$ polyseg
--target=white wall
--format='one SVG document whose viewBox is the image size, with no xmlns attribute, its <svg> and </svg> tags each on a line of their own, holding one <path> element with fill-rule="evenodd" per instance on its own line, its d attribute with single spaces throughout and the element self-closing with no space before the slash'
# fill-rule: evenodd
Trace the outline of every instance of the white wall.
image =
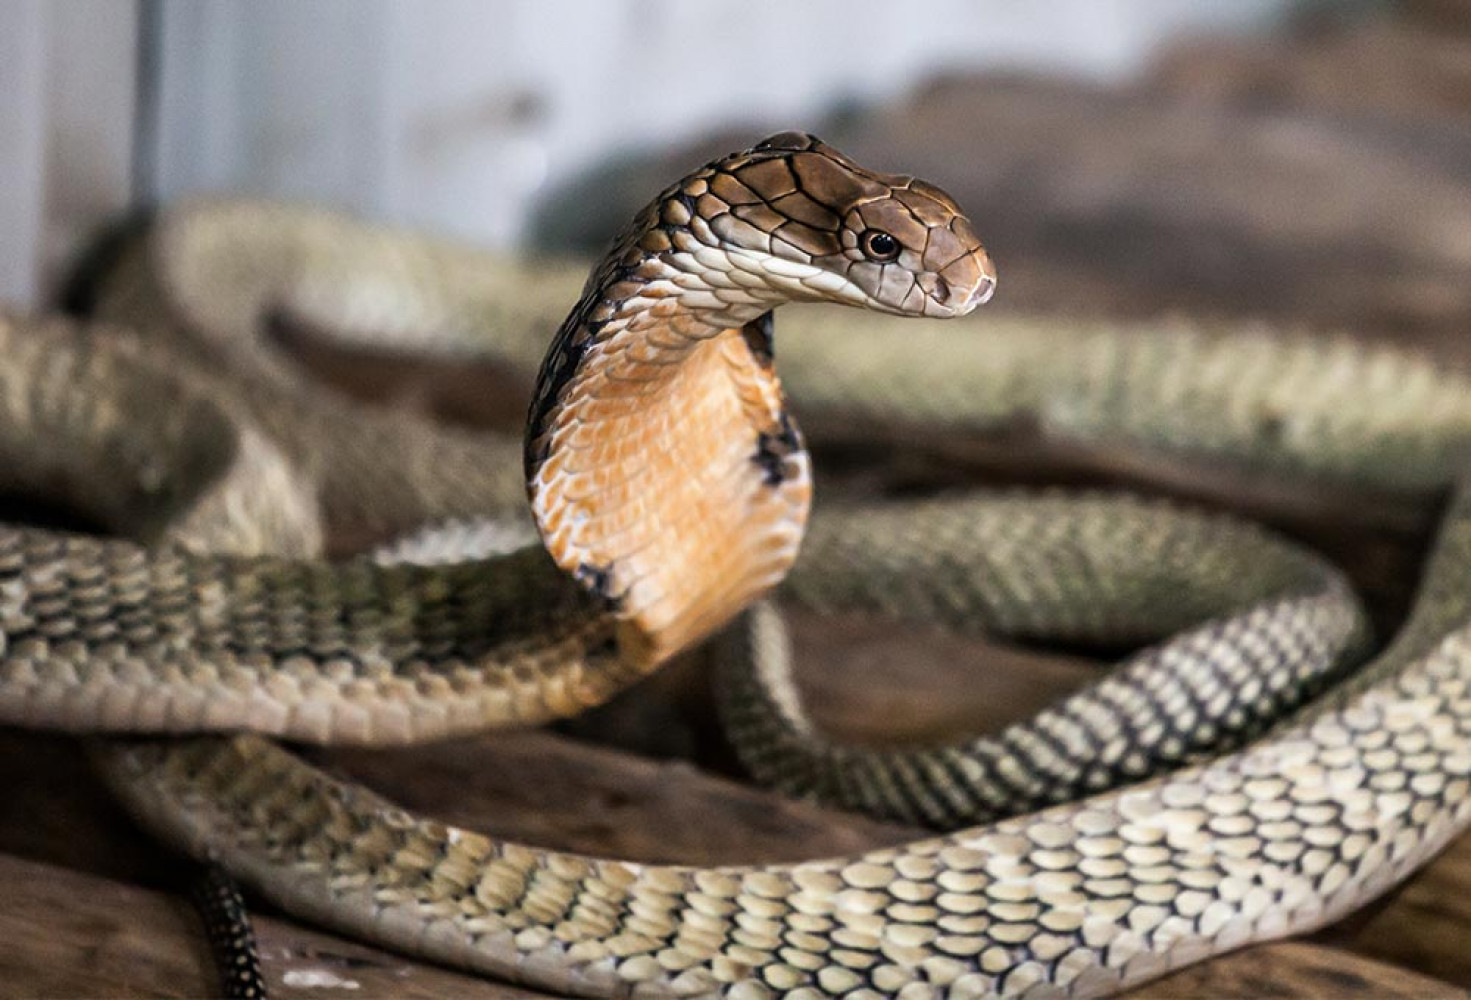
<svg viewBox="0 0 1471 1000">
<path fill-rule="evenodd" d="M 11 4 L 0 10 L 0 93 L 7 95 L 0 102 L 0 190 L 7 194 L 0 198 L 0 240 L 5 244 L 0 256 L 0 300 L 29 300 L 39 276 L 41 233 L 41 193 L 43 172 L 44 22 L 43 0 L 11 0 Z"/>
<path fill-rule="evenodd" d="M 844 101 L 879 99 L 946 69 L 1015 66 L 1114 78 L 1137 69 L 1161 40 L 1188 30 L 1259 28 L 1281 14 L 1289 0 L 1057 0 L 1043 5 L 996 0 L 564 0 L 256 0 L 164 0 L 164 102 L 155 191 L 163 199 L 194 191 L 232 189 L 324 201 L 501 245 L 517 240 L 535 194 L 605 157 L 687 140 L 717 124 L 749 125 L 753 131 L 809 123 Z"/>
<path fill-rule="evenodd" d="M 504 246 L 520 238 L 537 195 L 608 157 L 683 142 L 723 124 L 758 131 L 812 124 L 844 103 L 881 99 L 948 69 L 1010 66 L 1115 78 L 1137 69 L 1161 41 L 1188 31 L 1253 29 L 1272 22 L 1298 0 L 1056 0 L 1045 4 L 992 0 L 320 0 L 0 0 L 0 301 L 37 302 L 53 287 L 59 263 L 134 199 L 167 201 L 192 192 L 229 191 L 314 200 Z M 152 78 L 138 80 L 139 65 L 152 66 Z"/>
<path fill-rule="evenodd" d="M 0 301 L 30 306 L 50 292 L 74 249 L 125 209 L 131 200 L 138 6 L 135 0 L 0 0 Z"/>
</svg>

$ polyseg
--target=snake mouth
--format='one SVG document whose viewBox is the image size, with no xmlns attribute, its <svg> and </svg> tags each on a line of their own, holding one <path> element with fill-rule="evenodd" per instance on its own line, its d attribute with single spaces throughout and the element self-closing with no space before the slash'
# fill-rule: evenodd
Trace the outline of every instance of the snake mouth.
<svg viewBox="0 0 1471 1000">
<path fill-rule="evenodd" d="M 995 267 L 983 247 L 977 243 L 942 265 L 916 277 L 915 284 L 925 295 L 916 313 L 931 318 L 954 318 L 964 316 L 991 299 L 997 284 Z"/>
<path fill-rule="evenodd" d="M 994 274 L 987 274 L 982 276 L 981 280 L 973 290 L 963 308 L 963 312 L 968 312 L 979 306 L 988 302 L 993 296 L 997 286 L 997 281 Z"/>
<path fill-rule="evenodd" d="M 922 314 L 934 318 L 954 318 L 966 315 L 992 298 L 996 289 L 997 281 L 994 269 L 984 251 L 977 250 L 954 261 L 939 272 L 919 277 L 915 283 L 924 293 Z"/>
<path fill-rule="evenodd" d="M 953 302 L 954 294 L 949 283 L 942 275 L 935 278 L 935 287 L 930 297 L 937 304 L 951 308 L 956 315 L 964 315 L 991 299 L 995 291 L 997 282 L 995 276 L 990 274 L 983 274 L 965 298 L 957 304 Z"/>
<path fill-rule="evenodd" d="M 955 316 L 966 315 L 992 298 L 997 286 L 997 273 L 990 256 L 977 244 L 970 252 L 942 268 L 940 279 L 968 291 L 964 297 L 952 302 Z"/>
</svg>

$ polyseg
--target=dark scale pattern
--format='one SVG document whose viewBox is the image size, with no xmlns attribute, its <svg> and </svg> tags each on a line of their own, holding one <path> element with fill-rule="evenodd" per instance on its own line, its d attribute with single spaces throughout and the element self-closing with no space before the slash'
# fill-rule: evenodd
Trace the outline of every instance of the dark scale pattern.
<svg viewBox="0 0 1471 1000">
<path fill-rule="evenodd" d="M 787 413 L 783 412 L 780 417 L 779 430 L 774 433 L 758 433 L 756 448 L 752 459 L 763 471 L 765 484 L 777 487 L 799 473 L 799 467 L 792 459 L 804 452 L 801 434 L 796 424 Z"/>
<path fill-rule="evenodd" d="M 308 740 L 426 737 L 479 729 L 504 713 L 523 721 L 564 716 L 625 682 L 624 665 L 606 651 L 611 626 L 594 600 L 535 547 L 495 559 L 440 568 L 379 566 L 366 559 L 336 563 L 194 555 L 169 547 L 148 549 L 126 542 L 3 527 L 0 531 L 0 672 L 13 697 L 0 704 L 5 719 L 36 724 L 75 709 L 67 678 L 85 678 L 96 701 L 98 729 L 196 731 L 221 728 L 221 713 L 242 713 L 258 727 Z M 454 701 L 453 712 L 431 712 L 405 730 L 403 705 Z"/>
<path fill-rule="evenodd" d="M 205 932 L 220 979 L 222 997 L 226 1000 L 265 1000 L 269 995 L 248 910 L 239 885 L 220 867 L 211 864 L 205 868 L 194 884 L 191 897 L 203 923 Z"/>
<path fill-rule="evenodd" d="M 338 783 L 259 735 L 108 746 L 103 764 L 138 815 L 199 855 L 229 864 L 283 906 L 406 950 L 574 995 L 776 997 L 1096 996 L 1241 944 L 1311 929 L 1380 893 L 1471 821 L 1471 639 L 1466 632 L 1471 509 L 1464 497 L 1451 507 L 1409 631 L 1341 697 L 1242 752 L 1049 811 L 841 859 L 754 868 L 693 869 L 590 859 L 523 847 L 411 816 L 367 791 Z M 1160 518 L 1120 531 L 1139 510 L 1115 497 L 1069 522 L 1045 495 L 997 511 L 1014 529 L 997 537 L 966 517 L 848 518 L 848 550 L 817 529 L 809 550 L 830 588 L 869 608 L 923 607 L 936 622 L 982 624 L 1015 634 L 1126 635 L 1197 626 L 1196 643 L 1156 658 L 1154 679 L 1116 676 L 1095 689 L 1096 711 L 1053 711 L 973 761 L 899 759 L 858 777 L 920 812 L 966 806 L 955 786 L 979 773 L 1013 796 L 1069 783 L 1068 757 L 1098 764 L 1081 781 L 1127 779 L 1192 749 L 1189 740 L 1249 725 L 1251 712 L 1298 697 L 1277 685 L 1319 655 L 1298 631 L 1327 604 L 1268 574 L 1267 603 L 1231 625 L 1182 617 L 1197 597 L 1151 565 L 1177 556 L 1205 564 L 1196 581 L 1253 577 L 1261 539 L 1247 539 L 1233 573 L 1206 550 L 1159 548 Z M 1444 484 L 1465 462 L 1446 442 L 1467 428 L 1466 387 L 1456 380 L 1393 378 L 1405 368 L 1352 347 L 1320 349 L 1228 342 L 1218 353 L 1202 340 L 1107 334 L 1039 352 L 1031 324 L 1021 342 L 959 337 L 993 364 L 959 364 L 945 341 L 900 337 L 893 356 L 845 329 L 808 368 L 808 388 L 855 386 L 880 399 L 934 404 L 933 382 L 900 378 L 914 363 L 941 372 L 950 427 L 1011 408 L 1082 430 L 1165 444 L 1199 432 L 1208 449 L 1300 470 L 1333 468 Z M 97 596 L 139 568 L 123 559 L 99 578 L 95 549 L 56 553 L 37 542 L 47 571 L 0 580 L 0 604 L 18 639 L 0 664 L 5 691 L 24 700 L 38 671 L 55 670 L 50 689 L 73 697 L 67 724 L 90 727 L 111 702 L 84 703 L 106 666 L 73 653 L 112 650 L 104 634 L 139 608 Z M 829 220 L 795 193 L 829 194 L 804 162 L 770 165 L 814 140 L 783 135 L 741 164 L 691 181 L 639 243 L 641 254 L 740 230 L 738 210 L 771 212 L 759 233 L 785 267 L 747 257 L 795 297 L 810 279 L 832 293 L 834 270 L 808 265 Z M 305 665 L 294 655 L 275 663 L 264 650 L 334 649 L 344 622 L 379 628 L 352 572 L 341 603 L 324 601 L 331 576 L 293 573 L 278 597 L 221 613 L 221 577 L 199 573 L 167 616 L 209 635 L 228 634 L 261 662 L 256 687 L 292 685 Z M 906 211 L 845 204 L 839 242 L 876 227 L 896 234 L 940 203 L 916 182 L 893 189 Z M 851 256 L 850 284 L 915 312 L 901 257 L 893 266 Z M 459 640 L 437 632 L 454 600 L 430 587 L 404 595 L 426 609 L 408 615 L 428 648 Z M 1086 562 L 1039 567 L 1037 549 L 1087 551 L 1116 541 L 1134 569 Z M 1019 542 L 979 559 L 965 544 L 988 538 Z M 928 235 L 924 250 L 943 260 L 950 220 Z M 708 274 L 740 256 L 713 250 L 694 262 Z M 146 633 L 156 609 L 145 606 L 121 631 Z M 742 203 L 742 191 L 766 174 L 773 189 Z M 936 302 L 953 296 L 949 279 L 924 290 Z M 589 327 L 608 319 L 606 300 L 583 316 Z M 726 439 L 744 472 L 746 436 Z M 192 664 L 206 680 L 218 646 Z M 261 582 L 235 563 L 244 592 Z M 627 293 L 627 275 L 607 286 L 613 297 Z M 959 601 L 963 587 L 996 595 Z M 68 590 L 87 595 L 70 615 Z M 716 201 L 734 209 L 707 219 Z M 1159 754 L 1142 746 L 1157 730 Z M 965 302 L 986 291 L 971 281 Z"/>
<path fill-rule="evenodd" d="M 735 630 L 722 658 L 721 710 L 733 742 L 757 779 L 789 793 L 893 819 L 948 829 L 1023 813 L 1120 786 L 1249 740 L 1321 690 L 1364 650 L 1362 615 L 1340 575 L 1319 560 L 1229 519 L 1200 517 L 1159 505 L 1111 503 L 1109 537 L 1083 544 L 1083 527 L 1096 515 L 1098 500 L 998 498 L 943 502 L 905 510 L 903 525 L 882 510 L 847 512 L 870 528 L 836 536 L 815 523 L 807 544 L 824 573 L 809 580 L 799 568 L 790 582 L 794 597 L 829 611 L 841 608 L 885 614 L 902 607 L 909 618 L 951 620 L 997 635 L 1028 639 L 1077 637 L 1082 613 L 1098 618 L 1087 631 L 1094 640 L 1136 641 L 1133 622 L 1154 619 L 1162 631 L 1185 630 L 1127 659 L 1106 676 L 1021 723 L 950 746 L 884 750 L 839 745 L 822 737 L 804 711 L 779 618 L 762 608 Z M 873 548 L 870 539 L 909 533 L 929 572 Z M 1028 557 L 999 565 L 990 560 L 1020 544 Z M 1043 612 L 1041 581 L 1053 581 L 1055 611 Z M 1132 579 L 1132 587 L 1099 591 L 1096 580 Z M 1172 603 L 1181 617 L 1167 624 L 1157 620 L 1162 603 Z M 935 564 L 935 553 L 962 572 L 953 576 Z M 1052 630 L 1037 629 L 1039 619 L 1053 622 Z M 1089 611 L 1065 614 L 1064 604 Z M 1199 603 L 1187 609 L 1182 593 Z"/>
<path fill-rule="evenodd" d="M 742 329 L 742 335 L 754 359 L 764 368 L 770 368 L 774 361 L 774 325 L 772 312 L 768 311 L 757 319 L 745 325 Z"/>
<path fill-rule="evenodd" d="M 470 660 L 490 655 L 497 645 L 532 641 L 554 622 L 590 616 L 589 602 L 552 567 L 546 555 L 532 548 L 497 559 L 448 567 L 382 566 L 365 559 L 334 564 L 281 559 L 196 556 L 171 548 L 152 552 L 130 543 L 28 530 L 0 529 L 0 584 L 9 581 L 12 589 L 0 599 L 0 628 L 10 648 L 24 650 L 27 643 L 74 643 L 110 654 L 169 656 L 181 647 L 238 657 L 307 658 L 317 661 L 373 654 L 406 671 L 414 660 Z"/>
<path fill-rule="evenodd" d="M 589 315 L 602 299 L 602 291 L 600 286 L 588 291 L 570 314 L 556 335 L 543 361 L 536 380 L 537 388 L 528 415 L 524 454 L 524 473 L 527 480 L 532 479 L 546 458 L 548 444 L 546 436 L 564 390 L 574 377 L 585 355 L 598 336 L 602 324 L 589 319 Z"/>
<path fill-rule="evenodd" d="M 621 601 L 621 595 L 615 591 L 614 565 L 596 566 L 581 564 L 573 575 L 590 593 L 608 609 L 616 611 Z"/>
</svg>

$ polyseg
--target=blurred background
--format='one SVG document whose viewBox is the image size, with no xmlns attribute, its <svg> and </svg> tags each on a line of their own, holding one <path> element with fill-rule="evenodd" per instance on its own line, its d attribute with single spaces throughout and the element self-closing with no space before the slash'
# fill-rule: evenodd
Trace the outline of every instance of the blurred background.
<svg viewBox="0 0 1471 1000">
<path fill-rule="evenodd" d="M 696 165 L 782 129 L 812 130 L 869 167 L 921 175 L 949 190 L 967 210 L 1000 269 L 996 309 L 1132 319 L 1180 313 L 1398 341 L 1465 367 L 1471 343 L 1471 0 L 924 0 L 0 0 L 0 306 L 51 307 L 77 259 L 111 226 L 192 194 L 224 192 L 313 202 L 495 248 L 588 255 L 658 190 Z M 718 735 L 703 664 L 693 657 L 555 734 L 521 734 L 404 754 L 340 751 L 333 761 L 407 803 L 512 837 L 605 855 L 709 863 L 836 854 L 911 834 L 824 812 L 806 820 L 789 805 L 708 777 L 740 772 Z M 1348 572 L 1388 636 L 1410 600 L 1439 499 L 1345 491 L 1340 485 L 1249 480 L 1230 468 L 1147 464 L 1130 455 L 1053 450 L 1023 432 L 993 441 L 953 441 L 918 428 L 825 438 L 795 403 L 816 448 L 822 495 L 915 496 L 973 483 L 1136 487 L 1249 515 L 1322 551 Z M 791 616 L 803 662 L 800 680 L 821 726 L 845 738 L 883 743 L 997 729 L 1097 675 L 1099 650 L 1038 651 L 861 620 Z M 1334 952 L 1244 956 L 1248 978 L 1162 987 L 1161 996 L 1277 996 L 1452 995 L 1368 975 L 1364 955 L 1457 986 L 1471 985 L 1471 838 L 1465 838 L 1391 903 L 1330 933 Z M 117 847 L 121 827 L 69 744 L 0 731 L 0 849 L 144 884 L 167 866 L 141 837 Z M 412 366 L 400 354 L 363 360 L 293 341 L 315 373 L 377 401 L 479 424 L 519 425 L 529 386 L 488 368 Z M 17 947 L 34 949 L 69 907 L 50 906 Z M 1305 967 L 1325 970 L 1317 988 L 1283 976 Z M 87 992 L 58 979 L 39 996 Z"/>
<path fill-rule="evenodd" d="M 920 174 L 950 189 L 975 218 L 1003 271 L 1001 306 L 1151 313 L 1168 309 L 1284 317 L 1414 339 L 1433 338 L 1471 316 L 1471 132 L 1471 7 L 1453 0 L 1216 0 L 1067 0 L 1032 6 L 990 0 L 749 2 L 462 0 L 2 0 L 0 33 L 0 300 L 45 303 L 77 250 L 120 214 L 204 191 L 305 199 L 498 247 L 591 250 L 670 176 L 783 127 L 816 131 L 866 164 Z"/>
</svg>

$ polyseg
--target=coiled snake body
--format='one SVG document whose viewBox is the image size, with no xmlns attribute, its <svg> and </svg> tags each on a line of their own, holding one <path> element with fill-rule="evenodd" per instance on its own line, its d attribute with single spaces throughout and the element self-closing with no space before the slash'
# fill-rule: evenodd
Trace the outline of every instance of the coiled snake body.
<svg viewBox="0 0 1471 1000">
<path fill-rule="evenodd" d="M 233 736 L 107 743 L 99 755 L 112 784 L 143 822 L 298 914 L 431 958 L 583 996 L 1096 996 L 1233 947 L 1329 922 L 1400 879 L 1467 824 L 1471 785 L 1471 499 L 1453 498 L 1409 625 L 1377 659 L 1340 681 L 1363 639 L 1355 604 L 1334 571 L 1252 528 L 1150 504 L 1097 497 L 939 501 L 909 512 L 819 511 L 796 565 L 810 491 L 806 453 L 774 376 L 769 309 L 791 299 L 838 301 L 911 316 L 965 314 L 995 281 L 970 225 L 947 195 L 919 181 L 870 173 L 810 137 L 785 134 L 692 174 L 642 212 L 590 280 L 543 363 L 524 456 L 535 521 L 547 547 L 440 568 L 303 560 L 321 543 L 317 512 L 393 525 L 512 509 L 504 445 L 307 398 L 284 366 L 243 350 L 207 312 L 253 317 L 273 278 L 301 264 L 229 224 L 283 232 L 247 208 L 197 214 L 155 245 L 148 280 L 120 291 L 114 305 L 227 339 L 173 344 L 57 324 L 1 324 L 0 446 L 13 487 L 58 491 L 140 544 L 11 527 L 0 530 L 0 716 L 9 722 L 115 734 L 250 730 Z M 1016 634 L 1163 641 L 1040 717 L 972 745 L 880 754 L 830 745 L 808 724 L 785 681 L 779 620 L 761 607 L 728 636 L 730 718 L 754 769 L 790 789 L 927 822 L 985 824 L 860 857 L 751 868 L 694 869 L 591 859 L 506 843 L 415 816 L 312 768 L 260 734 L 310 741 L 399 742 L 568 715 L 602 700 L 719 627 L 788 571 L 797 600 L 900 612 Z M 914 331 L 820 320 L 781 348 L 798 394 L 977 427 L 1026 412 L 1053 429 L 1241 458 L 1256 465 L 1420 487 L 1450 485 L 1465 462 L 1471 388 L 1423 363 L 1337 344 L 1215 338 L 1189 331 L 1063 333 L 1024 325 Z M 467 268 L 406 242 L 398 251 L 447 283 Z M 1152 780 L 1103 791 L 1258 736 L 1265 739 Z M 1341 682 L 1286 723 L 1273 722 L 1335 679 Z M 205 295 L 187 292 L 189 269 L 203 269 Z M 298 247 L 326 224 L 306 216 Z M 222 356 L 248 377 L 215 374 Z"/>
</svg>

